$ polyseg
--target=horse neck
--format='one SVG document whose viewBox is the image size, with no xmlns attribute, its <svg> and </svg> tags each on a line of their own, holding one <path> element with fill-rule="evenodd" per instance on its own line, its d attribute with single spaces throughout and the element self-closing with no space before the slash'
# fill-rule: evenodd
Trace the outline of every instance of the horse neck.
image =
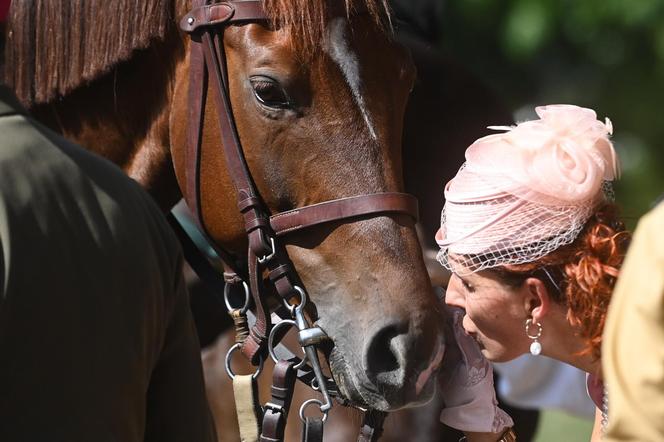
<svg viewBox="0 0 664 442">
<path fill-rule="evenodd" d="M 170 32 L 164 41 L 157 42 L 147 49 L 137 51 L 130 60 L 114 65 L 108 73 L 78 88 L 60 100 L 38 105 L 31 109 L 35 117 L 57 132 L 115 163 L 144 187 L 164 210 L 169 209 L 181 198 L 171 163 L 169 123 L 175 71 L 184 58 L 183 42 L 177 31 Z"/>
</svg>

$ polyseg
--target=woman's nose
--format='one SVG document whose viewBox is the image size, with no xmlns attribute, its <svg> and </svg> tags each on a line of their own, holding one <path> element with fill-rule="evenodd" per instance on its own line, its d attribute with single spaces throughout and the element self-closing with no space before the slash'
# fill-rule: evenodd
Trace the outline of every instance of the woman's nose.
<svg viewBox="0 0 664 442">
<path fill-rule="evenodd" d="M 459 279 L 456 275 L 452 275 L 449 282 L 446 293 L 445 300 L 446 304 L 464 309 L 465 311 L 465 298 L 460 288 L 461 283 Z"/>
</svg>

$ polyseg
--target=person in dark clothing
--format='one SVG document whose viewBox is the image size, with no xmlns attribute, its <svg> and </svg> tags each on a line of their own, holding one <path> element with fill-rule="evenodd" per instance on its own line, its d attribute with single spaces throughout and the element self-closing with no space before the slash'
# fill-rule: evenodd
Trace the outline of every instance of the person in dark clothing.
<svg viewBox="0 0 664 442">
<path fill-rule="evenodd" d="M 29 117 L 8 88 L 0 86 L 0 292 L 0 441 L 217 441 L 205 394 L 199 348 L 182 274 L 182 251 L 160 210 L 142 188 L 111 163 L 60 137 Z"/>
</svg>

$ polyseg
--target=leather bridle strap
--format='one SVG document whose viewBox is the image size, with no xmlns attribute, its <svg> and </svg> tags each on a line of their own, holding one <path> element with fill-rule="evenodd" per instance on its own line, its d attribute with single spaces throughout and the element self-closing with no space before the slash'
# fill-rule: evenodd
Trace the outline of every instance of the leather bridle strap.
<svg viewBox="0 0 664 442">
<path fill-rule="evenodd" d="M 282 360 L 276 363 L 273 373 L 273 382 L 271 388 L 271 400 L 265 404 L 260 438 L 260 442 L 280 442 L 283 440 L 286 423 L 291 404 L 296 376 L 296 371 L 294 367 L 298 361 L 286 360 Z"/>
<path fill-rule="evenodd" d="M 418 216 L 418 203 L 416 198 L 410 194 L 396 193 L 379 193 L 349 197 L 320 203 L 295 209 L 277 214 L 270 217 L 270 224 L 276 235 L 281 236 L 310 227 L 326 223 L 371 215 L 398 213 L 409 215 L 412 219 L 417 220 Z"/>
<path fill-rule="evenodd" d="M 229 173 L 237 191 L 239 208 L 243 215 L 251 249 L 259 258 L 271 252 L 271 245 L 265 235 L 265 230 L 268 226 L 267 214 L 257 192 L 244 157 L 232 112 L 226 86 L 227 75 L 226 71 L 223 41 L 219 38 L 223 33 L 215 34 L 215 30 L 233 24 L 268 20 L 260 0 L 248 0 L 234 2 L 230 1 L 194 7 L 180 22 L 181 28 L 186 32 L 197 34 L 202 32 L 201 38 L 206 66 L 213 84 L 222 144 Z M 200 4 L 201 0 L 195 2 Z"/>
<path fill-rule="evenodd" d="M 260 296 L 262 280 L 261 272 L 256 263 L 256 259 L 270 254 L 273 250 L 264 232 L 269 228 L 268 216 L 255 188 L 244 157 L 237 132 L 226 87 L 227 77 L 222 37 L 224 33 L 215 33 L 216 28 L 234 23 L 267 20 L 260 1 L 226 2 L 204 5 L 204 0 L 193 0 L 194 7 L 180 22 L 181 28 L 192 35 L 190 56 L 192 65 L 191 72 L 200 72 L 200 65 L 204 65 L 208 75 L 212 80 L 213 90 L 224 154 L 228 170 L 237 191 L 239 208 L 243 215 L 249 239 L 249 280 L 256 307 L 256 326 L 252 328 L 243 351 L 253 363 L 257 363 L 270 326 L 265 297 Z M 200 183 L 201 131 L 206 87 L 201 86 L 205 77 L 190 77 L 190 102 L 195 114 L 189 122 L 185 163 L 188 203 L 195 205 L 195 214 L 203 231 L 207 233 L 200 205 Z M 200 93 L 200 102 L 192 96 Z"/>
<path fill-rule="evenodd" d="M 191 213 L 199 229 L 205 236 L 210 237 L 203 219 L 200 204 L 200 177 L 201 143 L 203 124 L 203 117 L 207 99 L 208 81 L 208 71 L 204 57 L 200 32 L 190 32 L 189 71 L 188 106 L 186 141 L 184 153 L 184 166 L 185 181 L 183 191 Z M 236 20 L 246 20 L 258 16 L 257 9 L 262 10 L 262 5 L 257 1 L 247 1 L 238 6 L 239 12 L 235 14 L 235 7 L 231 11 L 222 4 L 204 6 L 205 0 L 192 0 L 193 9 L 180 22 L 181 28 L 198 29 L 205 24 L 206 20 L 227 20 L 229 16 L 235 16 Z M 213 241 L 208 241 L 223 261 L 226 268 L 232 269 L 235 273 L 246 275 L 247 270 L 237 259 L 234 255 Z"/>
<path fill-rule="evenodd" d="M 302 442 L 323 442 L 324 422 L 322 418 L 316 417 L 306 417 L 304 421 L 302 432 Z"/>
</svg>

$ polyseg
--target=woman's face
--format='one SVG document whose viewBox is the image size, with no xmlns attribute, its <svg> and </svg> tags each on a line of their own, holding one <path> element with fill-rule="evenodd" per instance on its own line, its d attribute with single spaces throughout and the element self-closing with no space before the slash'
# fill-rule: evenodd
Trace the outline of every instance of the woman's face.
<svg viewBox="0 0 664 442">
<path fill-rule="evenodd" d="M 461 277 L 453 273 L 448 285 L 445 303 L 465 309 L 466 313 L 463 320 L 463 325 L 466 332 L 477 340 L 483 354 L 487 359 L 498 362 L 504 362 L 515 358 L 528 351 L 530 342 L 525 333 L 524 325 L 527 318 L 527 311 L 525 307 L 524 288 L 510 288 L 499 281 L 494 274 L 489 271 L 484 271 Z"/>
</svg>

